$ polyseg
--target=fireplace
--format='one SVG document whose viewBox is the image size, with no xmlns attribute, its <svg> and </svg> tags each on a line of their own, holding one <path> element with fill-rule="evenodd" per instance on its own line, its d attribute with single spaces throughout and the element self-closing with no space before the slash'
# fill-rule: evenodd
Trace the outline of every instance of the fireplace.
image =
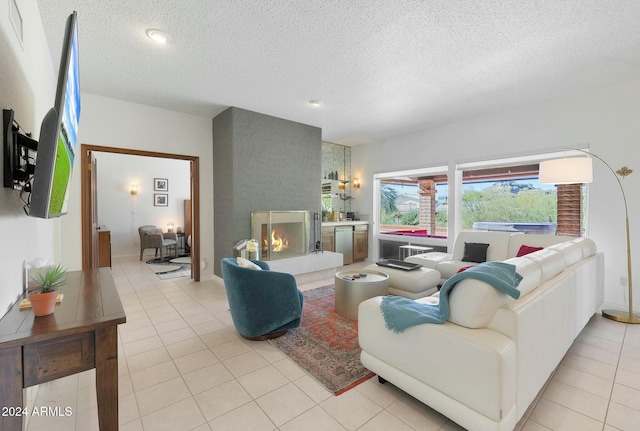
<svg viewBox="0 0 640 431">
<path fill-rule="evenodd" d="M 308 254 L 308 220 L 309 216 L 307 211 L 259 211 L 251 214 L 251 237 L 257 240 L 260 245 L 260 260 L 275 260 Z"/>
</svg>

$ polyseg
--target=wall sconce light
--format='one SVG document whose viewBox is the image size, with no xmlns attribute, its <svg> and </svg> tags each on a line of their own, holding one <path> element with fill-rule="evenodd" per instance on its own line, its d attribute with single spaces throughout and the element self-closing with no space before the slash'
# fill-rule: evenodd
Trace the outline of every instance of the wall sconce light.
<svg viewBox="0 0 640 431">
<path fill-rule="evenodd" d="M 168 224 L 167 222 L 167 231 L 170 233 L 174 231 L 174 224 L 173 222 L 169 222 Z"/>
<path fill-rule="evenodd" d="M 353 181 L 353 187 L 357 189 L 359 189 L 361 184 L 359 178 L 354 178 Z"/>
<path fill-rule="evenodd" d="M 132 195 L 137 195 L 138 193 L 138 185 L 132 183 L 130 193 Z"/>
</svg>

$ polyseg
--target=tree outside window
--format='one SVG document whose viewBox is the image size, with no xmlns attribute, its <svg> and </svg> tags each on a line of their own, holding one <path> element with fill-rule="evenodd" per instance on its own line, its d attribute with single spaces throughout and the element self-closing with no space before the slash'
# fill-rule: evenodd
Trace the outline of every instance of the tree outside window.
<svg viewBox="0 0 640 431">
<path fill-rule="evenodd" d="M 379 216 L 380 224 L 380 233 L 391 234 L 411 234 L 415 236 L 430 237 L 442 237 L 446 238 L 448 225 L 447 206 L 447 187 L 446 176 L 425 176 L 385 178 L 380 180 Z"/>
<path fill-rule="evenodd" d="M 496 230 L 519 231 L 530 233 L 579 236 L 584 233 L 585 195 L 582 185 L 557 186 L 540 184 L 538 180 L 538 163 L 526 165 L 516 165 L 497 168 L 489 168 L 463 171 L 461 220 L 463 230 Z"/>
<path fill-rule="evenodd" d="M 528 225 L 528 229 L 548 233 L 555 233 L 557 220 L 557 194 L 555 188 L 542 186 L 538 183 L 537 178 L 498 180 L 479 182 L 463 182 L 462 191 L 462 203 L 461 214 L 463 230 L 519 230 L 519 226 Z"/>
</svg>

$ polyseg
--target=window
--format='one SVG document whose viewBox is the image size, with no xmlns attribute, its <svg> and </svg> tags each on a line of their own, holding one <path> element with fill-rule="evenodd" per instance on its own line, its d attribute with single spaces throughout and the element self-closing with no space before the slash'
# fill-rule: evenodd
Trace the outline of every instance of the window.
<svg viewBox="0 0 640 431">
<path fill-rule="evenodd" d="M 461 206 L 460 214 L 462 231 L 479 230 L 517 231 L 540 234 L 580 236 L 584 234 L 586 195 L 584 186 L 579 184 L 562 186 L 540 184 L 538 180 L 538 162 L 518 164 L 516 160 L 511 160 L 511 165 L 502 165 L 494 167 L 483 167 L 477 166 L 462 169 Z"/>
<path fill-rule="evenodd" d="M 426 238 L 446 238 L 448 227 L 448 214 L 447 210 L 448 188 L 447 176 L 445 167 L 434 170 L 428 169 L 412 172 L 402 172 L 386 174 L 377 178 L 378 182 L 378 233 L 382 234 L 403 236 L 409 239 Z"/>
<path fill-rule="evenodd" d="M 398 256 L 398 244 L 406 243 L 431 246 L 437 251 L 452 245 L 451 237 L 461 230 L 500 230 L 576 236 L 584 235 L 586 223 L 586 187 L 580 184 L 564 185 L 543 185 L 538 182 L 539 161 L 566 156 L 583 156 L 582 152 L 568 151 L 526 155 L 501 159 L 466 162 L 453 165 L 384 173 L 374 175 L 373 219 L 377 237 L 373 252 L 377 257 Z"/>
</svg>

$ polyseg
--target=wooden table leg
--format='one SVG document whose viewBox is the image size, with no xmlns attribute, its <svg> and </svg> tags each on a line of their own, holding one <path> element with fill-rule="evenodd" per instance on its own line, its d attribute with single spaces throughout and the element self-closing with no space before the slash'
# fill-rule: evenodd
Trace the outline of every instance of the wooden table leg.
<svg viewBox="0 0 640 431">
<path fill-rule="evenodd" d="M 96 330 L 95 336 L 96 358 L 96 380 L 97 402 L 99 421 L 99 427 L 100 431 L 117 431 L 119 422 L 118 413 L 118 369 L 117 326 L 113 326 Z"/>
<path fill-rule="evenodd" d="M 0 351 L 0 430 L 7 431 L 22 431 L 23 410 L 22 351 L 21 347 L 12 348 Z"/>
</svg>

